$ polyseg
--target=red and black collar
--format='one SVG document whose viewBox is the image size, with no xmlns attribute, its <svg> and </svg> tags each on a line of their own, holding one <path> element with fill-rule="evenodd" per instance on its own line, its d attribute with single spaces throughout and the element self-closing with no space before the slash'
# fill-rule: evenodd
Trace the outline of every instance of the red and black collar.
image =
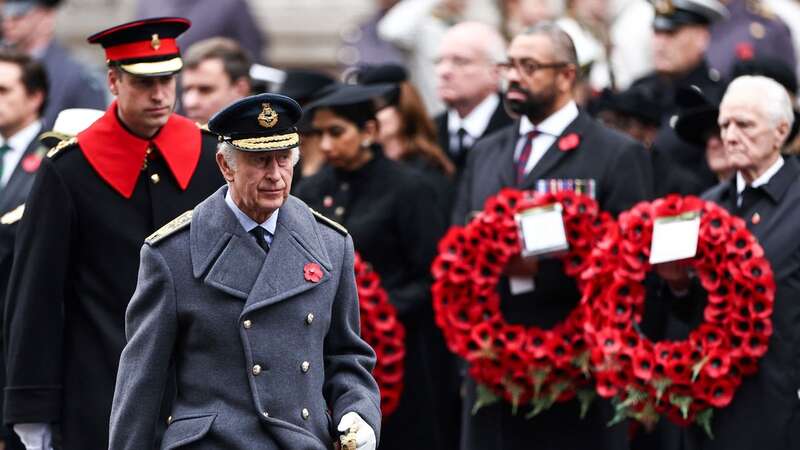
<svg viewBox="0 0 800 450">
<path fill-rule="evenodd" d="M 131 198 L 146 156 L 148 147 L 152 144 L 164 158 L 181 190 L 186 189 L 198 164 L 201 151 L 201 132 L 195 123 L 177 114 L 172 114 L 167 122 L 150 141 L 131 134 L 120 122 L 117 116 L 117 103 L 113 102 L 102 117 L 77 136 L 78 143 L 84 155 L 100 177 L 125 198 Z"/>
</svg>

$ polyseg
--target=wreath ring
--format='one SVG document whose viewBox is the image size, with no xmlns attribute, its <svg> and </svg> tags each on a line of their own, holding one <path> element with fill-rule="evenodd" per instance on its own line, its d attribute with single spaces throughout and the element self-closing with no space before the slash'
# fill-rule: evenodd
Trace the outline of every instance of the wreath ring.
<svg viewBox="0 0 800 450">
<path fill-rule="evenodd" d="M 510 324 L 502 316 L 497 286 L 506 263 L 521 251 L 519 232 L 514 215 L 531 208 L 561 203 L 569 250 L 562 257 L 565 273 L 581 284 L 580 275 L 588 266 L 592 249 L 597 241 L 614 222 L 609 213 L 601 212 L 593 199 L 573 192 L 541 193 L 505 189 L 486 201 L 484 209 L 466 227 L 452 227 L 439 244 L 439 253 L 432 266 L 434 281 L 432 289 L 436 323 L 442 329 L 448 348 L 469 362 L 469 373 L 478 385 L 478 399 L 473 410 L 502 399 L 510 403 L 515 414 L 521 404 L 533 407 L 527 417 L 532 417 L 556 403 L 578 397 L 582 404 L 582 415 L 586 412 L 594 394 L 589 375 L 589 349 L 584 338 L 583 327 L 588 307 L 581 303 L 561 322 L 551 329 Z"/>
<path fill-rule="evenodd" d="M 632 417 L 650 429 L 662 414 L 681 426 L 696 422 L 711 436 L 711 420 L 714 410 L 729 404 L 744 375 L 756 373 L 758 359 L 764 355 L 772 328 L 771 316 L 773 307 L 775 284 L 771 267 L 764 257 L 764 252 L 741 218 L 733 216 L 720 206 L 695 197 L 671 195 L 651 202 L 642 202 L 619 216 L 618 227 L 601 241 L 592 257 L 590 269 L 585 272 L 584 297 L 593 297 L 595 306 L 587 324 L 587 338 L 593 348 L 592 363 L 597 393 L 602 397 L 611 398 L 616 407 L 616 422 Z M 654 218 L 673 216 L 695 211 L 701 213 L 697 255 L 680 263 L 692 268 L 709 298 L 703 312 L 704 321 L 685 340 L 653 342 L 639 332 L 636 324 L 641 321 L 646 293 L 642 283 L 651 267 L 649 257 Z"/>
</svg>

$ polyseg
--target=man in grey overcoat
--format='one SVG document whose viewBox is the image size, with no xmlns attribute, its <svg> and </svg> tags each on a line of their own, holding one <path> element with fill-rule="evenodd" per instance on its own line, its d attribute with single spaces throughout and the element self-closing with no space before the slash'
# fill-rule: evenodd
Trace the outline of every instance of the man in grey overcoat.
<svg viewBox="0 0 800 450">
<path fill-rule="evenodd" d="M 371 374 L 376 354 L 360 336 L 359 311 L 353 267 L 353 241 L 342 227 L 314 213 L 304 203 L 288 194 L 294 165 L 299 157 L 295 124 L 302 114 L 298 104 L 286 96 L 263 94 L 236 101 L 211 119 L 209 129 L 220 136 L 217 161 L 228 185 L 148 238 L 142 249 L 138 284 L 126 314 L 127 344 L 121 356 L 110 422 L 110 450 L 172 449 L 187 446 L 196 449 L 330 450 L 338 432 L 354 432 L 358 450 L 375 450 L 381 420 L 379 390 Z"/>
</svg>

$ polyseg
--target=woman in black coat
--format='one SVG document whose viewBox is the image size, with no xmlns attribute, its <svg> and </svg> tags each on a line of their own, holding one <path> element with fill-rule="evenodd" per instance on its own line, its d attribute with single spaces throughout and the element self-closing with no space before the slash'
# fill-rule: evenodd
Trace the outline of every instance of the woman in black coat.
<svg viewBox="0 0 800 450">
<path fill-rule="evenodd" d="M 391 85 L 364 86 L 340 85 L 326 91 L 322 97 L 308 105 L 306 112 L 311 115 L 312 126 L 328 164 L 317 174 L 302 181 L 294 193 L 317 211 L 344 225 L 352 236 L 356 249 L 378 274 L 406 330 L 405 387 L 397 410 L 383 420 L 380 450 L 408 448 L 446 449 L 444 433 L 439 422 L 442 418 L 435 381 L 443 377 L 441 363 L 446 352 L 441 335 L 434 324 L 430 292 L 431 278 L 429 269 L 436 252 L 437 241 L 445 231 L 445 214 L 437 204 L 434 188 L 416 171 L 386 158 L 376 141 L 378 128 L 375 118 L 376 100 L 384 98 L 395 90 Z"/>
</svg>

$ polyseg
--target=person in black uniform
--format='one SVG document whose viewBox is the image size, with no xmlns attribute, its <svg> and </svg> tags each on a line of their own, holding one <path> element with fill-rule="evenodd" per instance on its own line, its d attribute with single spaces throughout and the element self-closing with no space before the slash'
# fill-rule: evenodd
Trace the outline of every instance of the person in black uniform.
<svg viewBox="0 0 800 450">
<path fill-rule="evenodd" d="M 175 38 L 191 25 L 183 18 L 158 18 L 122 24 L 89 37 L 89 42 L 103 45 L 109 62 L 108 85 L 116 99 L 103 116 L 74 139 L 60 143 L 43 159 L 20 222 L 4 317 L 4 338 L 8 364 L 4 422 L 12 425 L 27 447 L 72 450 L 99 450 L 108 448 L 108 425 L 118 360 L 125 343 L 124 324 L 125 310 L 136 284 L 140 247 L 147 236 L 206 197 L 224 183 L 215 161 L 216 137 L 201 131 L 192 121 L 174 114 L 176 75 L 183 65 Z"/>
<path fill-rule="evenodd" d="M 716 183 L 716 177 L 707 166 L 702 149 L 680 140 L 670 125 L 672 117 L 679 112 L 679 106 L 676 102 L 676 93 L 693 85 L 697 86 L 710 98 L 720 98 L 724 88 L 719 71 L 709 68 L 705 56 L 710 38 L 709 25 L 727 15 L 726 7 L 716 0 L 659 0 L 654 2 L 655 12 L 654 21 L 653 58 L 655 72 L 635 81 L 633 86 L 641 86 L 659 94 L 658 101 L 663 119 L 661 128 L 653 144 L 653 157 L 657 197 L 676 191 L 669 175 L 676 166 L 686 171 L 693 180 L 692 185 L 697 187 L 694 192 L 679 191 L 683 194 L 699 194 Z"/>
<path fill-rule="evenodd" d="M 319 146 L 329 163 L 318 173 L 301 181 L 294 194 L 322 214 L 344 225 L 353 237 L 355 249 L 377 272 L 406 330 L 405 387 L 397 410 L 383 421 L 380 449 L 408 449 L 409 443 L 431 450 L 445 449 L 436 401 L 436 378 L 444 369 L 437 366 L 446 354 L 443 339 L 434 324 L 430 292 L 431 279 L 429 268 L 436 253 L 437 242 L 445 230 L 445 217 L 435 200 L 434 190 L 417 172 L 385 157 L 375 142 L 377 135 L 374 100 L 388 95 L 395 90 L 394 85 L 335 85 L 324 96 L 307 105 L 315 133 L 319 136 Z"/>
<path fill-rule="evenodd" d="M 465 223 L 474 211 L 482 210 L 486 199 L 505 188 L 534 189 L 541 180 L 547 185 L 560 184 L 558 180 L 593 181 L 595 197 L 601 209 L 616 215 L 650 196 L 650 168 L 644 148 L 629 137 L 603 126 L 578 109 L 573 96 L 573 89 L 578 66 L 576 52 L 571 39 L 555 22 L 540 22 L 513 40 L 508 50 L 508 63 L 500 66 L 509 85 L 504 100 L 510 109 L 521 116 L 516 123 L 480 141 L 471 152 L 460 184 L 452 219 L 453 223 Z M 480 408 L 475 415 L 470 412 L 477 401 L 476 382 L 468 376 L 465 385 L 465 406 L 462 412 L 462 450 L 511 450 L 535 448 L 539 450 L 581 450 L 596 448 L 607 450 L 628 448 L 625 423 L 611 428 L 606 425 L 612 416 L 610 403 L 600 400 L 594 401 L 584 420 L 580 419 L 580 406 L 577 400 L 556 404 L 529 421 L 522 412 L 514 416 L 510 403 L 502 402 Z M 500 279 L 501 310 L 509 322 L 551 328 L 564 319 L 581 299 L 573 280 L 565 275 L 559 259 L 541 259 L 536 269 L 516 258 L 505 268 L 506 275 L 533 279 L 535 288 L 531 291 L 513 295 L 507 277 Z"/>
</svg>

